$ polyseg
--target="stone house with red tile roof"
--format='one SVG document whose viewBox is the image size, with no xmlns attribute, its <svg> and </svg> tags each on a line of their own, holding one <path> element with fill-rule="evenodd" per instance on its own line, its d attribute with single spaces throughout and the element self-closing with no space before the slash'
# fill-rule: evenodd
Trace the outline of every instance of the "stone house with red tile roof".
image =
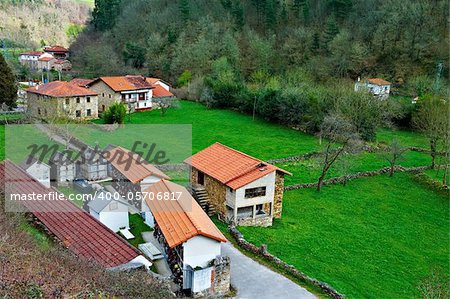
<svg viewBox="0 0 450 299">
<path fill-rule="evenodd" d="M 52 45 L 54 46 L 47 46 L 43 48 L 44 52 L 49 53 L 58 59 L 67 59 L 69 56 L 69 50 L 61 46 L 57 45 Z"/>
<path fill-rule="evenodd" d="M 63 81 L 55 81 L 31 87 L 26 89 L 27 95 L 27 100 L 28 112 L 34 117 L 46 119 L 55 118 L 68 118 L 77 120 L 88 119 L 94 119 L 98 117 L 98 100 L 97 93 L 91 90 Z"/>
<path fill-rule="evenodd" d="M 365 79 L 362 83 L 358 78 L 358 82 L 355 83 L 355 91 L 367 91 L 371 93 L 375 96 L 383 100 L 388 98 L 389 96 L 392 83 L 381 78 L 370 78 L 366 80 Z"/>
<path fill-rule="evenodd" d="M 119 76 L 99 77 L 87 85 L 87 87 L 99 95 L 99 112 L 103 112 L 112 104 L 118 102 L 124 103 L 131 111 L 138 110 L 146 110 L 152 108 L 152 99 L 154 87 L 146 81 L 145 77 L 141 76 L 128 75 L 124 76 Z"/>
<path fill-rule="evenodd" d="M 184 290 L 190 290 L 194 293 L 205 292 L 214 292 L 214 296 L 220 296 L 225 294 L 229 291 L 230 277 L 229 269 L 224 271 L 217 264 L 218 257 L 221 257 L 221 243 L 228 241 L 191 195 L 186 188 L 175 183 L 163 179 L 144 190 L 145 200 L 155 218 L 154 236 L 162 245 L 175 278 Z M 219 289 L 219 281 L 228 280 L 228 284 L 222 284 Z"/>
<path fill-rule="evenodd" d="M 201 151 L 184 161 L 191 166 L 190 183 L 198 190 L 197 186 L 201 186 L 207 191 L 209 202 L 218 213 L 220 218 L 230 223 L 232 222 L 240 225 L 271 226 L 273 218 L 281 218 L 282 210 L 282 201 L 284 189 L 284 175 L 292 175 L 284 170 L 219 143 L 216 143 Z"/>
</svg>

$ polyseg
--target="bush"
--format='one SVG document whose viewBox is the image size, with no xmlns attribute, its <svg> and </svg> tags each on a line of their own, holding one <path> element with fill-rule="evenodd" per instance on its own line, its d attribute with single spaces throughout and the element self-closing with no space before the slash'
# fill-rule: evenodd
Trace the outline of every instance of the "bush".
<svg viewBox="0 0 450 299">
<path fill-rule="evenodd" d="M 104 112 L 102 117 L 103 117 L 104 122 L 108 124 L 112 124 L 116 123 L 119 124 L 123 124 L 126 114 L 126 108 L 124 104 L 120 103 L 114 103 Z"/>
</svg>

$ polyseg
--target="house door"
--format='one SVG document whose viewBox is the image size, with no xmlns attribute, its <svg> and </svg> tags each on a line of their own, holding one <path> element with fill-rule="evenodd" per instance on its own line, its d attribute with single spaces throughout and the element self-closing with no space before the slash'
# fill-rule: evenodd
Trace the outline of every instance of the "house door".
<svg viewBox="0 0 450 299">
<path fill-rule="evenodd" d="M 201 185 L 204 185 L 204 173 L 199 171 L 198 174 L 198 176 L 197 183 Z"/>
</svg>

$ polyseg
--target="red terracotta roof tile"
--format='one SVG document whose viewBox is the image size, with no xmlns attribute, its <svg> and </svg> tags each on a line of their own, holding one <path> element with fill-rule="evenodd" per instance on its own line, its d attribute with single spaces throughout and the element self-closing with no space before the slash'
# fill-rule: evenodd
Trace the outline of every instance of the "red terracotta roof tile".
<svg viewBox="0 0 450 299">
<path fill-rule="evenodd" d="M 392 83 L 380 78 L 372 78 L 368 79 L 368 82 L 373 84 L 380 85 L 391 85 Z"/>
<path fill-rule="evenodd" d="M 184 187 L 169 181 L 162 180 L 148 187 L 144 192 L 146 196 L 145 200 L 149 207 L 168 244 L 172 248 L 177 246 L 198 235 L 204 236 L 220 242 L 226 242 L 227 240 L 190 194 Z M 178 200 L 158 200 L 158 194 L 169 194 L 169 197 L 173 196 Z M 178 199 L 178 193 L 180 196 Z"/>
<path fill-rule="evenodd" d="M 185 160 L 186 163 L 214 178 L 233 189 L 237 189 L 254 181 L 274 171 L 279 171 L 289 175 L 292 174 L 277 167 L 226 146 L 217 142 L 214 144 Z"/>
<path fill-rule="evenodd" d="M 18 55 L 25 55 L 36 56 L 40 56 L 45 53 L 41 51 L 29 51 L 27 52 L 23 52 Z"/>
<path fill-rule="evenodd" d="M 149 176 L 156 176 L 162 179 L 171 179 L 160 170 L 146 161 L 137 154 L 118 146 L 106 152 L 105 159 L 109 161 L 117 170 L 129 180 L 133 183 L 137 183 Z"/>
<path fill-rule="evenodd" d="M 93 91 L 83 87 L 78 86 L 69 82 L 61 81 L 54 81 L 42 85 L 38 85 L 25 90 L 28 92 L 55 97 L 62 97 L 85 96 L 94 96 L 98 94 Z"/>
<path fill-rule="evenodd" d="M 65 53 L 69 52 L 69 50 L 63 47 L 58 45 L 54 45 L 54 46 L 45 47 L 44 50 L 46 52 L 52 52 L 61 53 Z"/>
<path fill-rule="evenodd" d="M 175 96 L 169 91 L 165 89 L 165 88 L 158 84 L 154 84 L 153 87 L 154 87 L 153 92 L 153 97 L 157 98 L 162 97 L 171 97 Z"/>
<path fill-rule="evenodd" d="M 96 79 L 89 79 L 79 78 L 75 78 L 70 81 L 69 82 L 73 84 L 77 85 L 81 87 L 85 87 L 94 81 Z"/>
<path fill-rule="evenodd" d="M 127 242 L 93 217 L 88 213 L 80 209 L 68 200 L 46 201 L 32 201 L 29 200 L 20 202 L 33 213 L 36 218 L 70 250 L 83 259 L 95 261 L 102 266 L 109 268 L 125 264 L 129 262 L 141 254 Z M 47 188 L 33 178 L 23 170 L 8 160 L 0 163 L 0 183 L 6 188 L 6 194 L 48 194 L 57 190 Z"/>
<path fill-rule="evenodd" d="M 125 76 L 101 77 L 89 84 L 94 84 L 95 82 L 102 81 L 115 91 L 126 91 L 144 89 L 153 89 L 152 85 L 145 80 L 145 77 L 141 76 L 136 76 L 129 75 Z"/>
</svg>

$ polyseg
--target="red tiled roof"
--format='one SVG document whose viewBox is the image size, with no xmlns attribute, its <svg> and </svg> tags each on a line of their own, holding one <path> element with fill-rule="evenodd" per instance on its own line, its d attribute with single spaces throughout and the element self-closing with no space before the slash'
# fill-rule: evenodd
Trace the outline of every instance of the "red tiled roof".
<svg viewBox="0 0 450 299">
<path fill-rule="evenodd" d="M 172 248 L 177 246 L 198 235 L 204 236 L 220 242 L 226 242 L 227 240 L 210 219 L 195 200 L 184 187 L 169 181 L 162 180 L 148 187 L 143 193 L 147 195 L 145 199 L 149 207 L 168 244 Z M 169 194 L 169 196 L 174 196 L 179 200 L 157 200 L 158 194 Z M 149 197 L 151 192 L 154 197 Z M 178 198 L 178 193 L 181 196 Z"/>
<path fill-rule="evenodd" d="M 147 82 L 148 82 L 153 85 L 154 84 L 159 81 L 160 81 L 162 80 L 158 78 L 148 77 L 146 78 Z"/>
<path fill-rule="evenodd" d="M 153 97 L 157 98 L 160 97 L 173 97 L 174 95 L 169 91 L 165 89 L 165 88 L 158 84 L 154 84 L 153 87 L 154 85 L 153 93 Z"/>
<path fill-rule="evenodd" d="M 39 56 L 45 53 L 41 51 L 29 51 L 27 52 L 23 52 L 18 55 L 28 55 L 35 56 Z"/>
<path fill-rule="evenodd" d="M 186 163 L 214 178 L 233 189 L 237 189 L 250 183 L 266 175 L 275 171 L 279 171 L 289 175 L 292 174 L 277 167 L 260 160 L 216 142 L 216 143 L 201 151 L 184 161 Z"/>
<path fill-rule="evenodd" d="M 102 81 L 115 91 L 127 91 L 143 89 L 153 89 L 152 85 L 145 80 L 145 77 L 141 76 L 136 76 L 128 75 L 126 76 L 119 76 L 105 77 L 101 77 L 90 83 L 91 85 L 101 80 Z"/>
<path fill-rule="evenodd" d="M 129 262 L 141 254 L 136 249 L 123 239 L 93 217 L 88 213 L 80 209 L 68 200 L 61 200 L 51 201 L 47 200 L 35 201 L 21 201 L 45 227 L 53 234 L 70 250 L 80 257 L 87 260 L 92 260 L 105 267 L 109 268 L 125 264 Z M 0 163 L 0 182 L 5 188 L 6 194 L 49 194 L 57 190 L 47 188 L 10 161 L 4 161 Z"/>
<path fill-rule="evenodd" d="M 84 87 L 88 85 L 94 81 L 96 79 L 89 79 L 79 78 L 75 78 L 70 81 L 69 82 L 73 84 L 77 85 L 81 87 Z"/>
<path fill-rule="evenodd" d="M 392 83 L 380 78 L 372 78 L 368 79 L 368 82 L 373 84 L 380 85 L 391 85 Z"/>
<path fill-rule="evenodd" d="M 54 46 L 45 47 L 44 50 L 46 52 L 52 52 L 61 53 L 65 53 L 69 52 L 69 50 L 63 47 L 58 45 L 54 45 Z"/>
<path fill-rule="evenodd" d="M 50 61 L 56 59 L 53 57 L 42 57 L 37 60 L 41 61 Z"/>
<path fill-rule="evenodd" d="M 64 60 L 58 59 L 55 61 L 55 64 L 62 64 L 71 63 L 67 60 Z"/>
<path fill-rule="evenodd" d="M 78 86 L 69 82 L 61 81 L 54 81 L 42 85 L 38 85 L 25 90 L 28 92 L 55 97 L 62 97 L 85 96 L 94 96 L 98 94 L 93 91 L 83 87 Z"/>
<path fill-rule="evenodd" d="M 171 179 L 157 168 L 146 161 L 137 154 L 128 150 L 118 146 L 106 152 L 105 159 L 109 161 L 115 168 L 131 182 L 135 184 L 150 176 L 156 176 L 162 179 Z"/>
</svg>

